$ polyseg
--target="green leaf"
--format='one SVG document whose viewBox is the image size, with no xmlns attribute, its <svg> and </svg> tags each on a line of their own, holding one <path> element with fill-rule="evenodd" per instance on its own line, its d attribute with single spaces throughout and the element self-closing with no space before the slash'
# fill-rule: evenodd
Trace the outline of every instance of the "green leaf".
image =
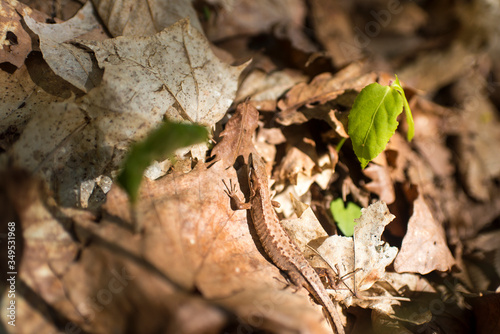
<svg viewBox="0 0 500 334">
<path fill-rule="evenodd" d="M 403 99 L 403 103 L 405 114 L 406 119 L 408 125 L 407 140 L 410 141 L 413 139 L 414 135 L 414 123 L 410 108 L 403 89 L 400 84 L 399 78 L 395 74 L 396 80 L 395 82 L 391 84 L 391 88 L 395 89 L 399 92 Z"/>
<path fill-rule="evenodd" d="M 337 198 L 337 199 L 331 202 L 330 207 L 332 214 L 337 225 L 340 230 L 344 235 L 349 237 L 353 235 L 354 227 L 357 224 L 353 221 L 361 216 L 361 207 L 352 202 L 347 202 L 347 207 L 344 206 L 344 202 L 341 198 Z"/>
<path fill-rule="evenodd" d="M 162 160 L 173 154 L 173 152 L 179 148 L 188 146 L 208 140 L 208 132 L 205 127 L 193 124 L 175 123 L 166 121 L 161 126 L 150 133 L 146 139 L 140 142 L 133 144 L 125 161 L 123 169 L 117 178 L 117 182 L 127 193 L 132 203 L 136 201 L 144 170 L 151 164 L 153 160 Z"/>
<path fill-rule="evenodd" d="M 352 141 L 353 148 L 356 155 L 361 163 L 361 167 L 365 168 L 369 161 L 370 161 L 382 152 L 398 126 L 397 117 L 402 111 L 403 107 L 403 98 L 397 90 L 387 86 L 383 86 L 377 83 L 373 83 L 363 88 L 356 98 L 348 118 L 348 133 Z"/>
</svg>

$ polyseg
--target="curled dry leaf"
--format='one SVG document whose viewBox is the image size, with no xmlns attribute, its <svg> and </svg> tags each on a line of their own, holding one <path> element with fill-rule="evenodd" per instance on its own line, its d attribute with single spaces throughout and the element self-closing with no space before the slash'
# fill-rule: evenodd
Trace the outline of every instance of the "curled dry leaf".
<svg viewBox="0 0 500 334">
<path fill-rule="evenodd" d="M 300 196 L 306 193 L 310 186 L 315 181 L 312 177 L 312 171 L 316 164 L 309 154 L 315 155 L 316 153 L 313 147 L 307 147 L 309 155 L 302 150 L 294 146 L 289 148 L 285 156 L 276 170 L 276 174 L 278 174 L 278 181 L 283 182 L 290 181 L 291 184 L 294 185 L 297 192 Z M 300 145 L 304 148 L 307 145 Z"/>
<path fill-rule="evenodd" d="M 65 22 L 57 24 L 52 24 L 40 23 L 28 16 L 24 17 L 25 22 L 32 31 L 37 34 L 40 40 L 40 48 L 45 60 L 54 72 L 65 80 L 81 90 L 87 92 L 98 85 L 102 76 L 102 72 L 97 66 L 88 52 L 69 43 L 69 41 L 95 30 L 99 30 L 104 34 L 97 18 L 94 14 L 92 3 L 89 1 L 82 7 L 74 17 Z"/>
<path fill-rule="evenodd" d="M 220 135 L 222 138 L 221 142 L 212 149 L 212 154 L 217 160 L 222 159 L 226 168 L 227 168 L 233 165 L 239 155 L 243 156 L 244 161 L 247 162 L 249 154 L 255 150 L 252 141 L 252 137 L 258 125 L 258 120 L 259 114 L 256 108 L 252 104 L 244 102 L 238 105 L 236 112 L 227 123 L 225 128 Z"/>
<path fill-rule="evenodd" d="M 114 37 L 123 36 L 148 36 L 153 35 L 161 31 L 165 28 L 185 18 L 189 18 L 192 26 L 201 33 L 203 31 L 190 1 L 178 0 L 171 1 L 153 0 L 144 1 L 126 0 L 112 1 L 114 0 L 95 0 L 93 2 L 100 17 L 105 23 L 107 28 Z"/>
<path fill-rule="evenodd" d="M 29 7 L 17 1 L 0 0 L 0 44 L 2 48 L 0 50 L 0 63 L 8 62 L 19 68 L 23 65 L 26 58 L 32 49 L 30 36 L 24 29 L 21 22 L 21 17 L 25 9 L 29 11 Z"/>
<path fill-rule="evenodd" d="M 394 267 L 397 272 L 408 272 L 426 274 L 434 270 L 443 271 L 448 271 L 456 263 L 446 243 L 445 233 L 443 227 L 436 221 L 422 196 L 419 196 L 414 202 L 413 214 L 408 223 L 408 230 L 402 242 L 401 250 L 394 263 Z"/>
<path fill-rule="evenodd" d="M 309 205 L 307 205 L 297 200 L 294 196 L 290 194 L 293 206 L 298 218 L 283 220 L 281 222 L 286 231 L 291 238 L 304 253 L 306 250 L 306 245 L 310 242 L 322 238 L 326 238 L 328 235 L 323 228 Z"/>
<path fill-rule="evenodd" d="M 378 195 L 380 200 L 388 204 L 392 204 L 395 200 L 395 194 L 392 180 L 387 165 L 380 165 L 372 163 L 362 171 L 368 177 L 373 180 L 364 186 L 365 189 Z"/>
<path fill-rule="evenodd" d="M 282 124 L 287 125 L 294 123 L 298 123 L 305 122 L 308 118 L 297 110 L 302 107 L 317 103 L 321 105 L 328 101 L 333 100 L 349 89 L 360 90 L 365 86 L 375 81 L 376 77 L 375 73 L 363 74 L 363 66 L 359 63 L 354 63 L 334 75 L 327 73 L 323 73 L 317 76 L 308 84 L 304 83 L 300 83 L 295 86 L 287 93 L 285 97 L 278 102 L 278 106 L 281 110 L 278 115 L 278 119 Z M 315 117 L 313 113 L 308 117 Z M 329 109 L 324 111 L 328 113 Z"/>
</svg>

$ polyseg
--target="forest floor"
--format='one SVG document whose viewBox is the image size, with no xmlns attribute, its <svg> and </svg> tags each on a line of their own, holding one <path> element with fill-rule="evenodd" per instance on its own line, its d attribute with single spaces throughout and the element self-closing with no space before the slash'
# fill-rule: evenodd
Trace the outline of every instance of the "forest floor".
<svg viewBox="0 0 500 334">
<path fill-rule="evenodd" d="M 276 211 L 284 229 L 319 275 L 348 333 L 491 333 L 500 330 L 500 83 L 499 4 L 485 0 L 427 1 L 218 0 L 194 1 L 82 1 L 0 0 L 0 25 L 3 47 L 0 53 L 0 193 L 2 293 L 0 333 L 332 333 L 321 305 L 304 289 L 294 289 L 254 229 L 256 204 L 248 211 L 236 209 L 228 194 L 233 186 L 240 200 L 256 198 L 255 174 L 249 175 L 249 155 L 265 163 L 264 179 L 269 180 L 272 199 L 280 203 Z M 356 122 L 353 106 L 363 88 L 374 83 L 389 92 L 399 78 L 413 118 L 398 104 L 397 110 L 379 108 L 363 122 Z M 193 144 L 194 138 L 182 131 L 159 139 L 161 155 L 149 146 L 152 134 L 164 121 L 194 123 L 208 129 L 210 139 Z M 117 176 L 130 163 L 130 148 L 141 151 L 140 163 L 148 164 L 136 199 L 116 184 Z M 380 146 L 373 158 L 360 159 L 353 124 L 370 124 L 361 147 Z M 397 129 L 381 135 L 378 125 L 393 121 Z M 374 97 L 367 105 L 386 103 Z"/>
</svg>

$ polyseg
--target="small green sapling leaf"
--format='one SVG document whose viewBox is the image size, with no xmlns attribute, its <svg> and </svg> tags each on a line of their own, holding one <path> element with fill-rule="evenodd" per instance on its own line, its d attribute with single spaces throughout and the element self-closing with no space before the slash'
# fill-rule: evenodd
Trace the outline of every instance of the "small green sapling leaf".
<svg viewBox="0 0 500 334">
<path fill-rule="evenodd" d="M 165 121 L 161 126 L 150 133 L 143 141 L 133 144 L 123 166 L 124 166 L 117 178 L 117 182 L 127 193 L 132 203 L 136 201 L 144 170 L 151 164 L 153 160 L 161 160 L 170 156 L 179 148 L 188 146 L 208 140 L 208 132 L 205 127 L 193 124 L 176 123 Z"/>
<path fill-rule="evenodd" d="M 407 136 L 409 141 L 413 138 L 414 132 L 414 124 L 410 109 L 399 80 L 396 75 L 396 81 L 389 86 L 383 86 L 377 83 L 371 84 L 362 89 L 356 98 L 348 118 L 348 133 L 351 139 L 354 151 L 363 169 L 373 159 L 384 150 L 388 142 L 394 133 L 398 125 L 397 118 L 404 108 L 409 128 Z"/>
<path fill-rule="evenodd" d="M 331 202 L 330 207 L 331 212 L 338 227 L 343 234 L 348 237 L 352 236 L 354 232 L 354 226 L 357 224 L 353 221 L 361 216 L 361 207 L 352 202 L 347 202 L 347 207 L 345 207 L 345 204 L 341 198 L 337 198 L 337 199 Z"/>
</svg>

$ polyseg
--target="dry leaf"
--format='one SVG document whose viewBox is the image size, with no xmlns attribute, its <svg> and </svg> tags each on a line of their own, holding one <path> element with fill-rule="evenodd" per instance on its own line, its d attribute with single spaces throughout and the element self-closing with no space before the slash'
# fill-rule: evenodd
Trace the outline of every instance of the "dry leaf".
<svg viewBox="0 0 500 334">
<path fill-rule="evenodd" d="M 28 33 L 24 29 L 22 25 L 21 18 L 24 10 L 28 8 L 28 7 L 18 1 L 8 0 L 2 0 L 0 3 L 0 43 L 1 47 L 0 54 L 0 63 L 8 62 L 19 68 L 22 66 L 27 56 L 31 51 L 31 39 Z"/>
<path fill-rule="evenodd" d="M 84 202 L 89 192 L 83 182 L 93 180 L 118 168 L 131 141 L 142 138 L 162 121 L 163 117 L 178 121 L 193 121 L 210 127 L 223 117 L 235 94 L 238 76 L 244 66 L 232 67 L 221 62 L 209 50 L 208 43 L 200 33 L 189 27 L 188 21 L 182 21 L 158 34 L 147 38 L 136 38 L 122 37 L 101 42 L 81 41 L 94 49 L 99 63 L 105 70 L 102 82 L 81 100 L 54 105 L 37 114 L 9 153 L 18 166 L 39 172 L 57 192 L 58 202 L 70 206 Z M 205 158 L 205 149 L 192 152 L 192 156 L 201 160 Z M 180 154 L 188 153 L 191 148 L 185 148 Z"/>
<path fill-rule="evenodd" d="M 226 125 L 225 130 L 219 134 L 223 138 L 219 144 L 212 149 L 212 154 L 217 160 L 222 159 L 225 166 L 227 168 L 233 165 L 238 156 L 243 156 L 244 160 L 247 164 L 248 160 L 249 154 L 255 150 L 252 143 L 252 137 L 258 125 L 259 112 L 249 103 L 243 103 L 238 105 L 236 112 L 231 118 Z"/>
<path fill-rule="evenodd" d="M 0 146 L 3 150 L 7 150 L 19 137 L 33 115 L 39 113 L 43 113 L 50 108 L 51 103 L 63 101 L 67 99 L 71 96 L 71 90 L 63 86 L 69 86 L 62 80 L 52 80 L 58 78 L 53 75 L 52 76 L 47 73 L 48 67 L 43 65 L 43 60 L 36 56 L 31 56 L 27 59 L 26 64 L 11 74 L 5 71 L 0 71 L 0 99 L 2 102 L 0 109 Z M 47 88 L 48 85 L 52 89 Z M 35 71 L 37 74 L 33 75 Z"/>
<path fill-rule="evenodd" d="M 76 257 L 79 247 L 67 230 L 68 226 L 64 226 L 58 219 L 56 215 L 57 209 L 51 201 L 47 201 L 48 195 L 43 190 L 42 183 L 25 172 L 11 171 L 2 173 L 0 189 L 3 200 L 0 212 L 15 211 L 15 215 L 11 217 L 15 230 L 15 267 L 9 271 L 17 272 L 16 278 L 16 297 L 7 299 L 16 301 L 16 328 L 21 333 L 36 332 L 40 329 L 53 327 L 47 322 L 45 316 L 51 318 L 47 309 L 47 304 L 64 313 L 68 319 L 74 319 L 77 315 L 76 309 L 68 298 L 63 285 L 62 277 Z M 2 318 L 5 328 L 11 327 L 3 321 L 8 321 L 6 316 L 7 308 L 5 303 L 2 307 Z M 17 289 L 24 291 L 33 291 L 38 296 L 39 300 L 28 297 L 30 294 L 17 291 Z M 2 221 L 2 226 L 7 226 L 7 221 Z M 46 304 L 41 303 L 42 299 Z M 41 327 L 32 327 L 37 325 Z"/>
<path fill-rule="evenodd" d="M 302 252 L 306 252 L 306 245 L 312 241 L 322 238 L 328 237 L 328 235 L 316 217 L 310 206 L 298 201 L 294 196 L 290 194 L 293 205 L 298 218 L 282 220 L 281 223 L 286 232 L 297 245 Z"/>
<path fill-rule="evenodd" d="M 245 77 L 238 90 L 235 100 L 238 101 L 242 101 L 248 98 L 251 98 L 251 102 L 261 111 L 263 106 L 270 106 L 265 109 L 273 112 L 276 108 L 276 101 L 281 96 L 289 89 L 298 83 L 306 81 L 306 76 L 297 71 L 288 70 L 276 71 L 264 71 L 260 68 L 256 67 Z"/>
<path fill-rule="evenodd" d="M 282 124 L 287 125 L 300 121 L 304 122 L 307 118 L 296 113 L 300 107 L 310 105 L 316 103 L 323 104 L 328 101 L 332 100 L 344 93 L 347 89 L 360 90 L 365 86 L 375 81 L 376 77 L 375 73 L 363 74 L 363 65 L 359 63 L 353 63 L 333 76 L 329 73 L 323 73 L 317 76 L 308 84 L 304 83 L 300 83 L 292 88 L 286 95 L 284 99 L 281 99 L 278 103 L 278 107 L 282 110 L 279 114 L 279 119 Z"/>
<path fill-rule="evenodd" d="M 114 37 L 123 36 L 148 36 L 153 35 L 172 25 L 178 21 L 188 18 L 191 24 L 198 32 L 202 33 L 203 31 L 190 1 L 176 0 L 166 2 L 161 0 L 138 1 L 132 0 L 95 0 L 93 2 L 100 17 L 105 23 L 107 28 Z"/>
<path fill-rule="evenodd" d="M 342 302 L 348 306 L 356 302 L 353 299 L 353 292 L 359 292 L 367 290 L 376 282 L 383 279 L 385 272 L 385 267 L 392 263 L 398 251 L 396 247 L 391 247 L 380 239 L 386 225 L 390 223 L 394 217 L 389 211 L 385 203 L 379 201 L 363 209 L 361 217 L 357 219 L 357 223 L 354 229 L 354 237 L 350 237 L 332 236 L 326 239 L 323 243 L 317 250 L 325 260 L 329 263 L 332 268 L 336 268 L 338 277 L 342 277 L 346 275 L 339 287 L 333 294 L 335 299 Z"/>
<path fill-rule="evenodd" d="M 421 194 L 414 202 L 414 212 L 408 223 L 408 230 L 403 240 L 400 252 L 397 257 L 394 263 L 394 267 L 397 272 L 411 272 L 415 273 L 426 274 L 434 270 L 443 271 L 448 271 L 456 263 L 446 243 L 445 233 L 443 228 L 433 217 Z"/>
<path fill-rule="evenodd" d="M 54 72 L 73 85 L 85 92 L 87 92 L 98 85 L 102 76 L 102 72 L 94 62 L 91 56 L 87 51 L 68 43 L 71 40 L 93 31 L 98 30 L 102 32 L 102 28 L 94 15 L 92 2 L 88 1 L 73 18 L 65 22 L 58 24 L 50 24 L 40 23 L 28 16 L 24 17 L 25 22 L 32 31 L 37 34 L 40 40 L 40 48 L 45 60 Z"/>
<path fill-rule="evenodd" d="M 304 291 L 297 293 L 287 289 L 283 290 L 283 285 L 274 278 L 280 276 L 279 270 L 262 256 L 251 236 L 246 211 L 233 211 L 230 207 L 230 200 L 225 193 L 221 179 L 236 179 L 235 169 L 225 169 L 220 160 L 208 169 L 202 164 L 187 174 L 173 173 L 155 182 L 146 182 L 141 192 L 141 199 L 137 211 L 137 218 L 144 224 L 144 235 L 135 246 L 128 241 L 132 236 L 110 230 L 103 236 L 111 243 L 118 243 L 126 250 L 132 252 L 140 251 L 144 259 L 176 286 L 185 290 L 197 289 L 206 299 L 215 301 L 218 305 L 236 313 L 243 323 L 278 332 L 279 328 L 302 329 L 325 334 L 329 330 L 318 321 L 322 318 L 321 307 L 312 305 Z M 110 194 L 106 208 L 109 214 L 120 219 L 127 219 L 126 195 L 115 189 Z M 257 323 L 251 322 L 255 315 L 261 320 Z M 105 223 L 108 229 L 113 228 L 109 223 Z"/>
<path fill-rule="evenodd" d="M 389 170 L 387 165 L 380 165 L 372 163 L 368 167 L 363 170 L 363 174 L 373 180 L 365 185 L 364 186 L 365 189 L 378 195 L 380 200 L 388 204 L 392 204 L 395 200 L 395 194 L 393 185 L 393 181 L 391 178 Z"/>
<path fill-rule="evenodd" d="M 329 54 L 333 58 L 333 62 L 336 67 L 341 67 L 349 63 L 362 57 L 362 49 L 355 44 L 355 35 L 352 28 L 354 24 L 349 17 L 349 4 L 338 1 L 325 1 L 315 0 L 310 3 L 312 11 L 312 22 L 316 29 L 318 40 L 322 43 Z"/>
<path fill-rule="evenodd" d="M 293 27 L 302 27 L 304 18 L 306 14 L 306 9 L 304 3 L 298 0 L 289 0 L 284 2 L 269 0 L 241 0 L 235 1 L 228 5 L 226 0 L 224 8 L 216 15 L 212 24 L 206 27 L 207 35 L 211 41 L 227 39 L 235 36 L 250 35 L 257 35 L 260 33 L 267 33 L 271 31 L 273 27 L 281 25 L 289 25 Z"/>
<path fill-rule="evenodd" d="M 81 41 L 81 43 L 94 51 L 100 67 L 105 69 L 103 81 L 99 87 L 86 96 L 86 103 L 100 116 L 105 112 L 127 115 L 133 113 L 123 121 L 124 128 L 131 122 L 137 124 L 146 121 L 155 124 L 164 116 L 173 121 L 188 121 L 211 127 L 224 116 L 236 93 L 238 76 L 246 65 L 235 67 L 227 65 L 214 56 L 207 41 L 201 33 L 191 27 L 188 20 L 183 20 L 150 37 L 120 37 L 99 42 Z"/>
</svg>

